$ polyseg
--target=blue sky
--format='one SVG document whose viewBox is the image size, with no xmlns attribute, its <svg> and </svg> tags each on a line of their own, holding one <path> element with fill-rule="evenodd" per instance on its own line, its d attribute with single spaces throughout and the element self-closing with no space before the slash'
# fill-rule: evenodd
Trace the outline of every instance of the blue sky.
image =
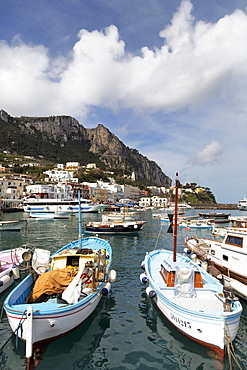
<svg viewBox="0 0 247 370">
<path fill-rule="evenodd" d="M 245 161 L 247 154 L 246 136 L 247 110 L 247 0 L 183 0 L 48 0 L 0 0 L 0 107 L 13 116 L 32 116 L 71 115 L 87 128 L 102 124 L 112 132 L 126 145 L 137 150 L 146 157 L 157 162 L 165 173 L 173 179 L 178 171 L 182 183 L 193 182 L 211 189 L 219 203 L 235 203 L 247 193 L 247 177 Z"/>
</svg>

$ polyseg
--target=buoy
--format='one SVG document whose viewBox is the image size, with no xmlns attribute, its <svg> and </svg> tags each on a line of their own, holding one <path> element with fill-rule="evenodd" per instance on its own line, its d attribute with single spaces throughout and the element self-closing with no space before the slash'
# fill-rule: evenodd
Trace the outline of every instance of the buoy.
<svg viewBox="0 0 247 370">
<path fill-rule="evenodd" d="M 191 258 L 195 263 L 197 259 L 197 256 L 194 252 L 191 256 Z"/>
<path fill-rule="evenodd" d="M 188 248 L 184 248 L 184 253 L 188 254 L 188 255 L 192 253 L 192 251 Z"/>
<path fill-rule="evenodd" d="M 208 272 L 215 277 L 220 280 L 224 277 L 222 275 L 221 273 L 215 266 L 211 265 L 209 265 L 208 268 Z"/>
<path fill-rule="evenodd" d="M 146 293 L 150 298 L 154 298 L 156 296 L 156 292 L 150 287 L 147 287 L 146 289 Z"/>
<path fill-rule="evenodd" d="M 108 274 L 108 282 L 112 283 L 116 281 L 117 274 L 115 270 L 110 270 Z"/>
<path fill-rule="evenodd" d="M 19 268 L 15 266 L 12 267 L 13 276 L 14 280 L 18 280 L 20 277 L 20 275 Z"/>
<path fill-rule="evenodd" d="M 140 281 L 145 284 L 148 282 L 148 279 L 146 274 L 145 273 L 141 273 L 143 274 L 140 274 Z"/>
<path fill-rule="evenodd" d="M 2 286 L 6 284 L 10 281 L 10 276 L 9 275 L 5 275 L 1 277 L 0 282 L 0 286 Z"/>
<path fill-rule="evenodd" d="M 144 271 L 145 269 L 145 263 L 144 259 L 141 263 L 141 267 Z"/>
<path fill-rule="evenodd" d="M 108 282 L 107 282 L 104 287 L 103 289 L 102 287 L 102 291 L 101 291 L 103 296 L 109 295 L 108 294 L 110 290 L 111 286 L 112 285 Z"/>
</svg>

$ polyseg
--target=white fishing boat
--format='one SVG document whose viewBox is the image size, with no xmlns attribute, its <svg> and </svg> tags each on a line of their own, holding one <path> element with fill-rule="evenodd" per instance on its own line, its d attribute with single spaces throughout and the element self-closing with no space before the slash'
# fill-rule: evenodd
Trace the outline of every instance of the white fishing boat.
<svg viewBox="0 0 247 370">
<path fill-rule="evenodd" d="M 5 221 L 1 220 L 0 223 L 0 231 L 20 231 L 25 224 L 26 226 L 26 220 L 11 220 Z"/>
<path fill-rule="evenodd" d="M 218 275 L 222 275 L 226 283 L 228 283 L 231 287 L 235 289 L 236 293 L 246 299 L 247 299 L 247 273 L 246 269 L 247 263 L 247 228 L 230 228 L 221 229 L 221 235 L 223 236 L 223 240 L 208 239 L 195 237 L 191 238 L 186 238 L 184 242 L 185 246 L 196 255 L 199 261 L 203 261 L 207 266 L 208 270 L 216 276 Z"/>
<path fill-rule="evenodd" d="M 94 237 L 84 238 L 80 236 L 78 240 L 72 242 L 60 249 L 50 257 L 48 251 L 41 251 L 43 255 L 38 262 L 39 250 L 35 249 L 32 258 L 36 265 L 32 267 L 38 273 L 36 277 L 31 273 L 9 294 L 4 303 L 4 307 L 12 330 L 20 338 L 26 342 L 27 369 L 31 369 L 34 353 L 37 348 L 41 348 L 46 343 L 65 335 L 77 327 L 93 313 L 102 296 L 107 295 L 111 287 L 111 283 L 115 281 L 116 275 L 115 270 L 111 270 L 112 252 L 110 244 L 105 240 Z M 79 235 L 81 235 L 81 219 L 79 225 Z"/>
<path fill-rule="evenodd" d="M 34 218 L 40 220 L 47 220 L 64 219 L 69 219 L 71 215 L 71 213 L 69 212 L 47 212 L 49 213 L 41 212 L 30 212 L 30 218 Z"/>
<path fill-rule="evenodd" d="M 182 220 L 177 222 L 180 228 L 186 228 L 186 230 L 195 229 L 207 229 L 209 230 L 213 228 L 213 224 L 212 221 L 198 220 Z"/>
<path fill-rule="evenodd" d="M 23 260 L 22 256 L 23 254 L 26 250 L 25 248 L 17 248 L 15 249 L 11 249 L 0 251 L 0 293 L 1 293 L 7 289 L 7 288 L 13 284 L 14 280 L 18 280 L 19 278 L 19 267 Z"/>
<path fill-rule="evenodd" d="M 61 199 L 43 199 L 34 197 L 30 197 L 23 200 L 23 208 L 24 212 L 41 212 L 48 213 L 61 212 L 65 212 L 78 213 L 79 209 L 78 200 L 76 199 L 69 200 Z M 105 204 L 95 203 L 88 199 L 81 199 L 81 212 L 85 212 L 96 213 L 108 207 L 109 206 Z"/>
<path fill-rule="evenodd" d="M 181 332 L 193 340 L 217 352 L 220 357 L 224 356 L 224 349 L 233 341 L 237 334 L 242 308 L 241 304 L 227 289 L 223 290 L 221 283 L 193 261 L 185 254 L 178 254 L 176 245 L 177 239 L 177 212 L 175 206 L 174 234 L 174 251 L 164 249 L 154 250 L 146 254 L 142 266 L 146 271 L 140 275 L 141 282 L 149 284 L 146 290 L 147 295 L 151 298 L 167 319 Z M 176 200 L 178 197 L 178 180 L 176 177 Z"/>
</svg>

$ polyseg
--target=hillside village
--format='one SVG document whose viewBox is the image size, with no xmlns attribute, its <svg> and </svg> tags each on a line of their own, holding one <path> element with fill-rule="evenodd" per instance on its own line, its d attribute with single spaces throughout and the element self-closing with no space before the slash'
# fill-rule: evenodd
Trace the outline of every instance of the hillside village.
<svg viewBox="0 0 247 370">
<path fill-rule="evenodd" d="M 81 166 L 79 162 L 67 162 L 64 164 L 48 164 L 31 157 L 17 158 L 18 164 L 12 160 L 6 161 L 10 153 L 4 152 L 4 165 L 0 163 L 0 199 L 3 207 L 18 205 L 21 200 L 26 197 L 34 196 L 42 198 L 63 199 L 71 199 L 77 197 L 78 189 L 80 189 L 82 198 L 89 199 L 95 202 L 99 202 L 112 204 L 122 199 L 130 199 L 140 206 L 145 207 L 162 207 L 166 206 L 173 201 L 173 186 L 169 187 L 145 186 L 137 186 L 135 182 L 135 173 L 129 174 L 119 173 L 107 170 L 103 171 L 98 169 L 96 163 L 89 163 L 85 166 Z M 210 189 L 201 187 L 194 183 L 192 184 L 180 185 L 179 192 L 180 201 L 195 203 L 200 202 L 216 203 L 214 197 Z"/>
</svg>

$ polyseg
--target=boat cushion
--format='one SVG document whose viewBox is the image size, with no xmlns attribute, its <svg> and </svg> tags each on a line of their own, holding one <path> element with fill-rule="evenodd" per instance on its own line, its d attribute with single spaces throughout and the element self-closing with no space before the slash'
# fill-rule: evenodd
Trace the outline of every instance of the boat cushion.
<svg viewBox="0 0 247 370">
<path fill-rule="evenodd" d="M 196 294 L 194 286 L 194 269 L 190 268 L 182 268 L 176 267 L 175 283 L 174 288 L 174 295 L 177 296 L 182 297 L 191 298 L 196 296 Z"/>
</svg>

